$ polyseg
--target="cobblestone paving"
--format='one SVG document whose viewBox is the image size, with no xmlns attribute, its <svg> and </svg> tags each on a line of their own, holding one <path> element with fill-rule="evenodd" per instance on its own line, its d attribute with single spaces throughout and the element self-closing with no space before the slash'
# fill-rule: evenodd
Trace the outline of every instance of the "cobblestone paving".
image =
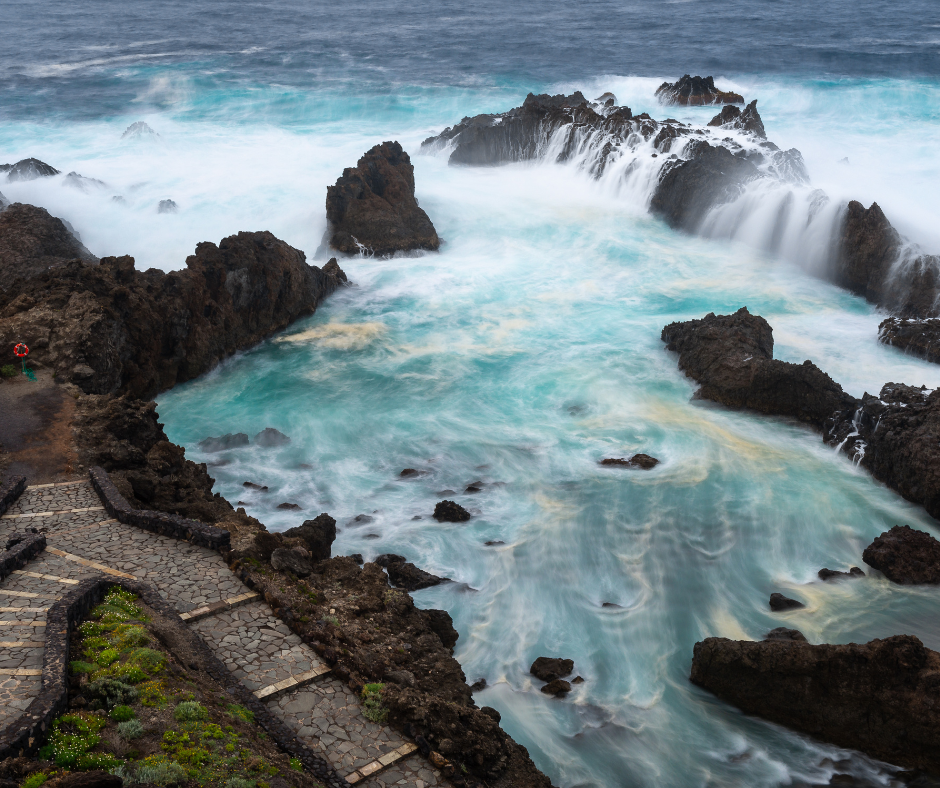
<svg viewBox="0 0 940 788">
<path fill-rule="evenodd" d="M 106 572 L 129 575 L 149 582 L 183 614 L 248 592 L 216 552 L 124 525 L 108 517 L 89 482 L 29 488 L 0 521 L 0 541 L 13 532 L 35 528 L 47 536 L 47 551 L 0 582 L 0 725 L 6 725 L 23 712 L 40 688 L 42 664 L 46 608 L 83 578 Z M 358 697 L 342 682 L 328 678 L 272 696 L 267 707 L 331 762 L 336 770 L 359 786 L 433 788 L 447 785 L 440 772 L 418 755 L 401 756 L 413 747 L 389 727 L 366 721 Z M 324 667 L 318 658 L 262 601 L 254 601 L 193 621 L 192 626 L 251 691 L 259 691 L 281 681 Z"/>
</svg>

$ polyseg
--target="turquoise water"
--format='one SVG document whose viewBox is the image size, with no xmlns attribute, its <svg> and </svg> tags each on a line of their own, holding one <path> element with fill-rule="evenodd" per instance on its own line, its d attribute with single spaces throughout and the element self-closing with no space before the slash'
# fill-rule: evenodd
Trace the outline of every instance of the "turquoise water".
<svg viewBox="0 0 940 788">
<path fill-rule="evenodd" d="M 931 5 L 909 3 L 864 39 L 809 28 L 751 36 L 742 49 L 712 35 L 699 4 L 679 4 L 690 49 L 673 52 L 651 40 L 660 58 L 619 65 L 608 50 L 595 59 L 589 46 L 609 34 L 601 5 L 588 7 L 589 24 L 540 31 L 576 52 L 486 38 L 470 18 L 471 42 L 431 57 L 407 50 L 407 24 L 389 32 L 390 50 L 334 46 L 336 19 L 277 44 L 246 22 L 224 17 L 232 42 L 160 41 L 148 6 L 112 41 L 99 2 L 75 17 L 86 38 L 22 51 L 29 36 L 8 36 L 0 46 L 0 162 L 32 156 L 106 182 L 85 192 L 63 187 L 63 177 L 0 185 L 8 199 L 34 202 L 71 221 L 96 255 L 133 253 L 139 268 L 179 269 L 198 242 L 266 228 L 313 257 L 325 229 L 324 188 L 376 141 L 397 138 L 414 157 L 418 196 L 445 242 L 439 255 L 341 262 L 355 286 L 333 295 L 315 315 L 158 400 L 167 432 L 194 460 L 210 462 L 217 490 L 277 531 L 327 510 L 340 522 L 336 552 L 397 553 L 457 582 L 415 593 L 418 605 L 448 609 L 461 634 L 456 653 L 469 679 L 489 682 L 476 701 L 500 709 L 505 727 L 558 786 L 771 786 L 826 780 L 845 753 L 739 714 L 688 684 L 692 645 L 710 635 L 757 639 L 776 625 L 797 626 L 813 642 L 850 642 L 907 632 L 940 649 L 936 590 L 895 587 L 878 578 L 834 586 L 815 581 L 817 569 L 856 566 L 872 537 L 898 522 L 937 532 L 934 520 L 885 489 L 798 424 L 725 410 L 691 399 L 694 389 L 658 339 L 665 323 L 748 306 L 774 326 L 777 357 L 799 362 L 810 357 L 856 397 L 889 381 L 940 386 L 940 367 L 903 356 L 875 341 L 882 314 L 817 278 L 819 237 L 797 233 L 783 255 L 766 253 L 768 211 L 784 192 L 748 194 L 750 211 L 703 238 L 677 234 L 646 214 L 647 193 L 612 177 L 595 183 L 572 167 L 537 165 L 476 170 L 448 168 L 445 157 L 417 155 L 421 140 L 467 115 L 517 106 L 528 90 L 613 92 L 635 111 L 704 123 L 715 113 L 707 109 L 663 109 L 652 97 L 657 84 L 690 68 L 675 62 L 694 50 L 726 86 L 757 98 L 771 140 L 803 151 L 813 183 L 834 200 L 876 200 L 910 239 L 938 252 L 940 82 L 917 74 L 935 73 Z M 584 681 L 563 702 L 546 698 L 525 671 L 542 653 L 572 657 Z M 292 436 L 288 447 L 201 455 L 196 444 L 206 436 L 270 427 Z M 649 473 L 603 469 L 599 458 L 649 452 L 663 462 Z M 457 499 L 476 514 L 467 525 L 438 524 L 428 516 L 442 497 Z M 780 45 L 787 68 L 745 67 L 746 54 Z M 771 616 L 766 601 L 773 590 L 805 600 L 806 610 Z M 855 755 L 839 767 L 887 783 L 886 769 Z M 160 137 L 121 141 L 125 126 L 145 119 Z M 177 215 L 157 215 L 156 203 L 169 197 L 181 207 Z M 246 479 L 270 486 L 265 497 L 245 491 Z M 405 466 L 428 472 L 407 482 L 396 478 Z M 636 14 L 662 14 L 658 5 L 639 3 Z M 303 506 L 302 514 L 276 510 L 285 500 Z M 461 492 L 476 479 L 487 483 L 479 495 Z M 830 74 L 818 65 L 831 55 L 841 65 Z M 804 43 L 813 67 L 797 68 Z M 774 14 L 754 11 L 762 31 Z M 375 518 L 366 525 L 348 524 L 359 513 Z M 203 7 L 178 8 L 181 21 Z"/>
</svg>

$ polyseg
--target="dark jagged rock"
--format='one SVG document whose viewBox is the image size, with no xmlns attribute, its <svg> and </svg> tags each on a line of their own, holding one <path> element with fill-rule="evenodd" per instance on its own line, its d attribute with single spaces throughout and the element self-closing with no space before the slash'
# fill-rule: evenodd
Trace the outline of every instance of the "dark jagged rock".
<svg viewBox="0 0 940 788">
<path fill-rule="evenodd" d="M 805 604 L 794 599 L 789 598 L 777 592 L 770 594 L 769 606 L 772 611 L 777 612 L 786 610 L 804 608 Z"/>
<path fill-rule="evenodd" d="M 543 681 L 550 682 L 569 675 L 573 672 L 574 665 L 573 660 L 561 658 L 539 657 L 534 661 L 530 667 L 530 673 Z"/>
<path fill-rule="evenodd" d="M 45 209 L 26 204 L 14 203 L 0 213 L 0 284 L 0 289 L 9 289 L 15 279 L 35 277 L 50 268 L 62 266 L 69 261 L 79 259 L 87 263 L 95 263 L 99 260 L 79 241 L 62 220 L 50 215 Z"/>
<path fill-rule="evenodd" d="M 728 91 L 720 91 L 715 86 L 713 77 L 691 76 L 687 74 L 675 83 L 664 82 L 660 85 L 655 94 L 662 103 L 685 106 L 696 106 L 716 104 L 743 104 L 745 99 L 739 94 Z"/>
<path fill-rule="evenodd" d="M 863 556 L 865 563 L 881 572 L 892 581 L 904 585 L 925 584 L 940 585 L 940 542 L 928 533 L 905 526 L 896 526 L 878 536 L 864 551 Z"/>
<path fill-rule="evenodd" d="M 158 214 L 173 214 L 178 213 L 178 205 L 173 199 L 164 199 L 159 202 L 157 210 Z"/>
<path fill-rule="evenodd" d="M 33 180 L 39 178 L 52 176 L 60 174 L 60 171 L 49 165 L 35 158 L 30 158 L 21 160 L 12 165 L 0 165 L 0 172 L 6 172 L 8 181 L 22 181 Z"/>
<path fill-rule="evenodd" d="M 940 363 L 940 319 L 935 318 L 921 320 L 892 317 L 884 320 L 879 326 L 879 339 L 883 343 L 900 349 L 907 353 L 935 363 Z"/>
<path fill-rule="evenodd" d="M 299 551 L 295 549 L 278 548 L 271 551 L 270 561 L 272 566 L 275 570 L 289 572 L 301 578 L 307 577 L 313 572 L 313 566 L 310 558 Z"/>
<path fill-rule="evenodd" d="M 860 750 L 878 759 L 936 774 L 940 773 L 940 654 L 926 649 L 916 637 L 903 635 L 858 645 L 811 645 L 801 641 L 772 639 L 759 642 L 741 642 L 712 637 L 694 646 L 691 681 L 744 711 L 840 746 Z"/>
<path fill-rule="evenodd" d="M 384 554 L 377 557 L 373 562 L 385 568 L 394 563 L 402 563 L 407 560 L 405 557 L 397 554 Z"/>
<path fill-rule="evenodd" d="M 778 627 L 767 633 L 764 638 L 766 640 L 779 640 L 801 642 L 806 642 L 806 638 L 799 630 L 782 627 Z"/>
<path fill-rule="evenodd" d="M 851 567 L 849 572 L 845 572 L 824 568 L 818 571 L 818 577 L 824 581 L 837 581 L 847 579 L 852 579 L 866 576 L 864 571 L 857 567 Z"/>
<path fill-rule="evenodd" d="M 471 513 L 455 502 L 450 500 L 445 500 L 436 504 L 433 517 L 440 522 L 463 522 L 468 521 L 471 517 Z"/>
<path fill-rule="evenodd" d="M 253 490 L 263 492 L 267 492 L 269 488 L 267 485 L 262 485 L 249 481 L 243 482 L 243 487 Z"/>
<path fill-rule="evenodd" d="M 414 168 L 408 155 L 398 142 L 385 142 L 370 149 L 358 162 L 356 168 L 346 168 L 336 184 L 327 188 L 326 208 L 330 247 L 348 254 L 357 254 L 364 251 L 376 255 L 389 255 L 399 252 L 418 250 L 437 250 L 440 242 L 432 223 L 415 198 Z"/>
<path fill-rule="evenodd" d="M 250 443 L 248 435 L 243 433 L 230 433 L 217 437 L 208 437 L 198 443 L 197 446 L 201 451 L 208 453 L 212 453 L 246 446 Z"/>
<path fill-rule="evenodd" d="M 287 538 L 300 538 L 315 561 L 321 561 L 329 559 L 331 555 L 332 545 L 336 537 L 336 521 L 328 514 L 322 513 L 314 519 L 305 521 L 301 526 L 292 528 L 283 532 L 283 536 Z"/>
<path fill-rule="evenodd" d="M 771 327 L 762 317 L 750 314 L 745 306 L 733 314 L 718 316 L 711 313 L 702 319 L 670 324 L 663 329 L 662 338 L 668 349 L 679 353 L 679 368 L 701 385 L 699 396 L 736 408 L 748 408 L 768 414 L 790 416 L 811 424 L 821 430 L 833 413 L 854 412 L 857 401 L 808 360 L 800 365 L 773 359 L 773 337 Z"/>
<path fill-rule="evenodd" d="M 632 468 L 637 468 L 647 470 L 654 468 L 661 461 L 649 455 L 640 453 L 634 455 L 629 458 L 606 458 L 600 461 L 599 465 Z"/>
<path fill-rule="evenodd" d="M 298 511 L 302 510 L 301 506 L 297 504 L 289 502 L 283 502 L 275 507 L 279 510 Z"/>
<path fill-rule="evenodd" d="M 571 684 L 563 679 L 554 679 L 539 689 L 541 692 L 558 697 L 565 695 L 571 691 Z"/>
<path fill-rule="evenodd" d="M 87 193 L 91 189 L 100 189 L 108 187 L 106 183 L 98 179 L 83 176 L 75 171 L 71 171 L 65 178 L 63 184 Z"/>
<path fill-rule="evenodd" d="M 273 428 L 268 427 L 255 435 L 254 440 L 256 445 L 263 447 L 277 447 L 289 444 L 291 441 L 290 437 Z"/>
<path fill-rule="evenodd" d="M 425 472 L 412 468 L 405 468 L 400 472 L 399 477 L 402 478 L 406 478 L 415 477 L 423 474 Z"/>
<path fill-rule="evenodd" d="M 762 139 L 766 139 L 766 132 L 761 118 L 756 107 L 758 100 L 754 99 L 743 111 L 730 104 L 724 107 L 721 112 L 709 121 L 708 126 L 742 130 L 753 134 Z"/>
<path fill-rule="evenodd" d="M 74 261 L 15 284 L 0 297 L 0 346 L 21 341 L 30 346 L 32 364 L 54 369 L 58 381 L 75 382 L 86 393 L 127 393 L 135 397 L 147 397 L 204 373 L 236 351 L 249 346 L 314 310 L 341 282 L 305 262 L 305 255 L 267 232 L 231 235 L 218 245 L 203 242 L 187 260 L 187 270 L 165 274 L 158 270 L 136 271 L 132 257 L 108 258 L 93 268 Z M 12 207 L 0 214 L 0 222 L 8 222 Z"/>
<path fill-rule="evenodd" d="M 393 562 L 388 565 L 387 569 L 390 581 L 396 587 L 403 588 L 409 591 L 419 590 L 452 581 L 448 578 L 439 577 L 425 571 L 408 562 Z"/>
</svg>

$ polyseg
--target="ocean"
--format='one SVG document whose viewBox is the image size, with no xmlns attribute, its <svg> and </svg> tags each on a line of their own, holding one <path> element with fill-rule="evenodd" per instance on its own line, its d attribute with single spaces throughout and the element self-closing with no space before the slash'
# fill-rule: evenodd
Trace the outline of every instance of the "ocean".
<svg viewBox="0 0 940 788">
<path fill-rule="evenodd" d="M 777 786 L 826 782 L 839 771 L 888 785 L 891 768 L 739 713 L 688 683 L 693 644 L 707 636 L 757 639 L 781 624 L 800 629 L 811 642 L 847 643 L 908 632 L 940 650 L 939 589 L 896 586 L 881 578 L 832 585 L 817 581 L 816 571 L 861 565 L 861 551 L 880 532 L 903 522 L 937 534 L 936 523 L 799 425 L 700 402 L 659 338 L 664 324 L 747 307 L 774 327 L 776 357 L 795 362 L 811 359 L 856 397 L 889 381 L 940 387 L 940 368 L 877 343 L 878 310 L 821 278 L 840 203 L 877 201 L 900 232 L 929 252 L 940 252 L 940 6 L 927 2 L 838 2 L 424 3 L 222 3 L 198 0 L 142 4 L 41 2 L 0 9 L 0 164 L 31 156 L 101 182 L 70 188 L 63 177 L 0 184 L 7 199 L 35 203 L 70 221 L 95 255 L 132 254 L 139 268 L 180 269 L 197 243 L 245 230 L 268 230 L 315 258 L 325 229 L 324 189 L 374 143 L 397 139 L 413 157 L 418 198 L 444 241 L 440 253 L 390 259 L 349 258 L 339 261 L 354 285 L 331 296 L 315 315 L 157 399 L 168 436 L 209 467 L 218 491 L 277 531 L 327 511 L 338 521 L 337 553 L 396 553 L 454 582 L 414 593 L 417 605 L 449 610 L 461 635 L 455 651 L 470 682 L 487 679 L 475 702 L 499 709 L 503 725 L 557 786 Z M 770 140 L 803 153 L 812 182 L 796 198 L 821 188 L 832 200 L 830 235 L 793 226 L 783 243 L 772 237 L 774 208 L 785 194 L 748 193 L 746 210 L 714 215 L 701 235 L 679 234 L 648 214 L 649 189 L 614 172 L 598 182 L 577 165 L 543 162 L 476 169 L 447 166 L 446 154 L 421 154 L 420 142 L 467 115 L 508 110 L 532 92 L 612 92 L 635 112 L 705 124 L 716 109 L 661 107 L 653 91 L 685 73 L 714 75 L 719 86 L 756 99 Z M 564 701 L 547 698 L 526 670 L 541 655 L 571 657 L 584 680 Z M 271 426 L 292 437 L 289 446 L 205 454 L 197 446 L 204 437 Z M 651 453 L 662 463 L 649 473 L 601 468 L 599 458 Z M 438 524 L 429 515 L 444 497 L 460 501 L 476 515 L 466 524 Z M 766 601 L 773 590 L 805 600 L 806 610 L 772 615 Z M 136 120 L 156 133 L 121 139 Z M 245 490 L 244 480 L 269 486 L 266 496 Z M 165 198 L 178 204 L 175 215 L 156 212 Z M 304 512 L 278 511 L 281 502 L 297 503 Z M 400 481 L 406 467 L 427 473 Z"/>
</svg>

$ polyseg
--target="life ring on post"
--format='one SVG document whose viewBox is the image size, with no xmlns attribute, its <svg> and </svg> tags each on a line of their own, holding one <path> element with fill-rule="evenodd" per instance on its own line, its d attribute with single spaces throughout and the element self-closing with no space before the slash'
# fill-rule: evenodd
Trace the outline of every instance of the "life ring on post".
<svg viewBox="0 0 940 788">
<path fill-rule="evenodd" d="M 29 351 L 28 347 L 23 343 L 18 343 L 13 350 L 14 354 L 19 358 L 24 358 L 28 355 Z"/>
</svg>

